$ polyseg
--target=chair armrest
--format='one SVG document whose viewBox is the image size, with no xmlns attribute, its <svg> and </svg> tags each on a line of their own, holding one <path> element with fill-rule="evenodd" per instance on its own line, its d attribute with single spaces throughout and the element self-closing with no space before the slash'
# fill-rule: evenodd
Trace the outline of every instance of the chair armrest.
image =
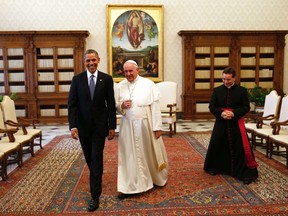
<svg viewBox="0 0 288 216">
<path fill-rule="evenodd" d="M 279 134 L 281 127 L 282 126 L 288 126 L 288 120 L 281 122 L 277 121 L 271 122 L 271 125 L 273 129 L 272 133 L 274 134 L 272 135 L 276 135 Z"/>
<path fill-rule="evenodd" d="M 176 107 L 178 105 L 175 103 L 171 104 L 167 104 L 167 108 L 169 108 L 169 112 L 167 112 L 171 115 L 170 116 L 175 113 L 176 113 L 176 110 L 173 110 L 173 107 Z"/>
<path fill-rule="evenodd" d="M 13 134 L 17 132 L 18 130 L 14 128 L 10 128 L 12 129 L 0 129 L 0 133 L 3 133 L 7 135 L 9 139 L 9 142 L 14 142 L 15 140 L 15 138 Z"/>
<path fill-rule="evenodd" d="M 167 104 L 168 109 L 169 108 L 176 107 L 177 104 L 175 103 L 171 104 Z"/>
<path fill-rule="evenodd" d="M 263 121 L 266 120 L 272 120 L 276 119 L 277 116 L 276 116 L 272 114 L 273 115 L 264 116 L 260 116 L 256 118 L 256 124 L 257 128 L 262 128 L 263 124 Z"/>
<path fill-rule="evenodd" d="M 8 120 L 4 122 L 6 124 L 14 127 L 18 127 L 17 128 L 21 127 L 24 135 L 28 134 L 27 133 L 27 131 L 26 127 L 27 127 L 31 124 L 25 123 L 17 123 L 10 120 Z"/>
<path fill-rule="evenodd" d="M 33 129 L 36 129 L 36 124 L 40 122 L 39 121 L 38 119 L 30 119 L 21 117 L 17 117 L 18 122 L 21 124 L 22 123 L 26 123 L 33 126 Z"/>
</svg>

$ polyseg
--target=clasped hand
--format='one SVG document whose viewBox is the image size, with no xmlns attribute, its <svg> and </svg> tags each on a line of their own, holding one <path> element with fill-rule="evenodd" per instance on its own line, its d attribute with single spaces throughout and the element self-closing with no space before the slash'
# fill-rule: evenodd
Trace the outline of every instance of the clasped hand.
<svg viewBox="0 0 288 216">
<path fill-rule="evenodd" d="M 233 112 L 231 111 L 223 111 L 221 116 L 225 119 L 232 119 L 234 116 Z"/>
</svg>

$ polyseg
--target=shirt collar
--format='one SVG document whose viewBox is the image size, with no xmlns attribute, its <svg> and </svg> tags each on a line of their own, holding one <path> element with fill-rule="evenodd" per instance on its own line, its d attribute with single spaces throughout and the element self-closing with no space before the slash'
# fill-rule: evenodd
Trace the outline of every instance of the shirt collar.
<svg viewBox="0 0 288 216">
<path fill-rule="evenodd" d="M 94 74 L 93 74 L 87 70 L 87 75 L 88 81 L 91 76 L 91 75 L 95 75 L 94 76 L 97 80 L 98 74 L 98 70 L 95 71 Z"/>
<path fill-rule="evenodd" d="M 231 86 L 227 87 L 228 89 L 232 88 L 235 84 L 235 81 Z"/>
</svg>

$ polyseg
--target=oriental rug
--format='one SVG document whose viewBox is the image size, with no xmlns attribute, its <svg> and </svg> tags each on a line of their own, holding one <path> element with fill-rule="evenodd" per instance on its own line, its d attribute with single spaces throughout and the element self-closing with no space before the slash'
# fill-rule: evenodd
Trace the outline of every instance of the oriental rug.
<svg viewBox="0 0 288 216">
<path fill-rule="evenodd" d="M 268 159 L 260 152 L 255 151 L 256 159 L 259 164 L 259 180 L 249 185 L 245 185 L 236 179 L 223 175 L 210 176 L 203 171 L 203 164 L 209 139 L 210 133 L 202 133 L 191 132 L 187 133 L 179 133 L 171 138 L 164 136 L 164 140 L 169 160 L 169 179 L 167 185 L 163 187 L 156 187 L 147 192 L 133 196 L 121 201 L 117 199 L 117 139 L 106 142 L 104 161 L 103 192 L 100 199 L 100 206 L 98 210 L 92 213 L 87 212 L 86 207 L 90 199 L 89 186 L 89 173 L 79 143 L 66 135 L 60 136 L 55 138 L 33 157 L 24 162 L 24 166 L 13 171 L 6 182 L 0 182 L 0 215 L 83 215 L 87 214 L 104 215 L 287 215 L 288 209 L 288 169 L 282 164 L 272 159 Z"/>
</svg>

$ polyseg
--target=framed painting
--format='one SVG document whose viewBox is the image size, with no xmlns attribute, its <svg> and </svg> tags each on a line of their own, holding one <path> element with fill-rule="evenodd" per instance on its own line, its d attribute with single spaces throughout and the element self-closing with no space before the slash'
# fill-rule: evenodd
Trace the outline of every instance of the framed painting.
<svg viewBox="0 0 288 216">
<path fill-rule="evenodd" d="M 125 78 L 123 67 L 124 62 L 128 60 L 132 60 L 136 61 L 139 67 L 139 75 L 150 79 L 156 82 L 163 81 L 163 35 L 164 31 L 163 22 L 163 5 L 107 5 L 106 9 L 107 15 L 107 27 L 108 49 L 108 71 L 115 82 L 119 82 Z"/>
</svg>

